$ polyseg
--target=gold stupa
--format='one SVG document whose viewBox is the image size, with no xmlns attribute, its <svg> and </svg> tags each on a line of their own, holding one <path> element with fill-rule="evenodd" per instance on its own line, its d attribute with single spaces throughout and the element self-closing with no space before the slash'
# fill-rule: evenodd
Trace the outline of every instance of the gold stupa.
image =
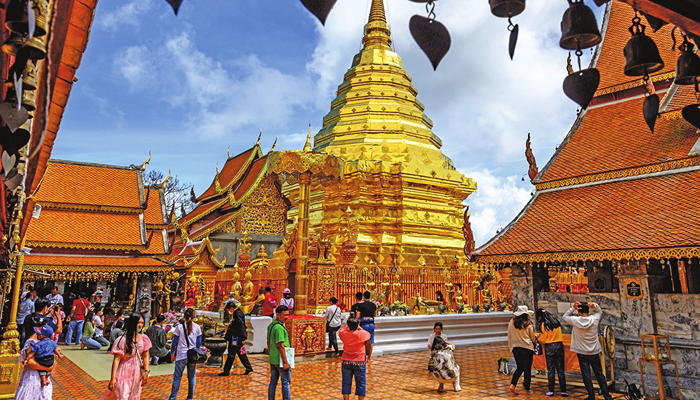
<svg viewBox="0 0 700 400">
<path fill-rule="evenodd" d="M 476 183 L 456 170 L 451 160 L 440 149 L 443 143 L 432 131 L 433 122 L 424 114 L 424 105 L 416 98 L 417 91 L 403 67 L 401 58 L 391 48 L 390 28 L 386 20 L 383 0 L 373 0 L 368 23 L 365 27 L 362 50 L 353 59 L 328 113 L 323 120 L 323 128 L 314 136 L 314 149 L 341 157 L 346 161 L 343 181 L 339 183 L 316 181 L 311 190 L 310 227 L 318 233 L 323 228 L 331 235 L 338 235 L 337 247 L 345 239 L 342 234 L 344 225 L 339 221 L 349 205 L 357 222 L 357 266 L 367 265 L 371 259 L 380 266 L 419 266 L 418 260 L 422 255 L 428 266 L 441 266 L 465 246 L 462 231 L 464 207 L 462 203 L 476 188 Z M 284 189 L 295 205 L 299 190 L 295 184 Z M 298 211 L 294 206 L 289 213 L 289 218 L 296 218 Z"/>
</svg>

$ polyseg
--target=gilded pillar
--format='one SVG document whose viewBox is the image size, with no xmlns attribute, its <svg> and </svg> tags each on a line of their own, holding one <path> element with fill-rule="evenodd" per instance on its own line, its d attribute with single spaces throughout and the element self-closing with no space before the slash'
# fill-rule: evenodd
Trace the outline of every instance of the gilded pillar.
<svg viewBox="0 0 700 400">
<path fill-rule="evenodd" d="M 303 315 L 307 314 L 307 300 L 308 296 L 307 289 L 307 271 L 308 253 L 309 231 L 309 203 L 311 176 L 309 172 L 299 173 L 299 210 L 298 225 L 297 248 L 297 270 L 295 284 L 295 315 Z"/>
<path fill-rule="evenodd" d="M 19 359 L 19 334 L 16 319 L 21 291 L 21 287 L 23 264 L 23 255 L 21 254 L 16 257 L 16 267 L 15 278 L 13 286 L 12 301 L 10 319 L 0 345 L 0 399 L 5 398 L 14 398 L 16 386 L 19 379 L 20 366 Z"/>
</svg>

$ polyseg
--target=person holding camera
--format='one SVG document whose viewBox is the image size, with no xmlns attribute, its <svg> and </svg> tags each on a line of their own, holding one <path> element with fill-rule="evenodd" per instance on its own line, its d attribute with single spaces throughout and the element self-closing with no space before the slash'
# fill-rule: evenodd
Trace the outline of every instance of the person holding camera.
<svg viewBox="0 0 700 400">
<path fill-rule="evenodd" d="M 563 317 L 564 321 L 573 326 L 570 347 L 571 351 L 577 354 L 584 384 L 588 393 L 588 400 L 595 400 L 595 392 L 592 381 L 591 370 L 592 369 L 605 400 L 610 400 L 613 398 L 609 394 L 605 375 L 603 374 L 600 356 L 602 349 L 598 336 L 598 327 L 602 314 L 601 308 L 595 303 L 583 303 L 575 302 L 573 307 L 566 312 Z M 593 311 L 592 315 L 589 313 Z"/>
</svg>

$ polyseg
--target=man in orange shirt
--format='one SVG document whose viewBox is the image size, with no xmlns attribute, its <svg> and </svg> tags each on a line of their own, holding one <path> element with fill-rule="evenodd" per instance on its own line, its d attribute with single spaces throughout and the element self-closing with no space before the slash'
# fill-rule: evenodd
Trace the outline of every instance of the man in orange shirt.
<svg viewBox="0 0 700 400">
<path fill-rule="evenodd" d="M 350 317 L 347 322 L 347 325 L 341 328 L 338 334 L 344 345 L 342 360 L 342 394 L 344 400 L 349 400 L 352 384 L 353 375 L 354 376 L 356 387 L 355 393 L 359 400 L 364 400 L 366 392 L 366 365 L 369 361 L 371 352 L 370 333 L 359 326 L 359 320 L 355 317 Z"/>
</svg>

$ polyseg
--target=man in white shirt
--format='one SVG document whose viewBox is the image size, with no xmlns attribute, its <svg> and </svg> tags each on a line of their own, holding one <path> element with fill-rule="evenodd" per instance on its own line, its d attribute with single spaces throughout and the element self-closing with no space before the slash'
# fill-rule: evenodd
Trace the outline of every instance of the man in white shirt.
<svg viewBox="0 0 700 400">
<path fill-rule="evenodd" d="M 342 324 L 341 320 L 342 312 L 337 305 L 338 299 L 333 296 L 330 300 L 332 305 L 327 308 L 324 312 L 324 316 L 327 321 L 327 331 L 329 339 L 329 347 L 325 350 L 330 351 L 330 350 L 334 351 L 336 356 L 341 355 L 338 348 L 337 337 L 337 332 L 340 328 Z"/>
<path fill-rule="evenodd" d="M 570 347 L 571 351 L 577 354 L 583 381 L 588 393 L 588 400 L 595 400 L 595 392 L 592 381 L 591 370 L 592 369 L 605 400 L 613 400 L 609 393 L 605 375 L 603 374 L 600 356 L 602 350 L 598 336 L 598 327 L 602 314 L 601 308 L 595 303 L 581 303 L 577 302 L 563 316 L 564 321 L 573 326 Z M 593 311 L 593 315 L 589 315 L 590 311 Z"/>
<path fill-rule="evenodd" d="M 45 297 L 50 301 L 50 302 L 52 306 L 58 304 L 64 305 L 64 301 L 63 296 L 58 293 L 58 287 L 54 286 L 52 289 L 50 294 Z"/>
</svg>

